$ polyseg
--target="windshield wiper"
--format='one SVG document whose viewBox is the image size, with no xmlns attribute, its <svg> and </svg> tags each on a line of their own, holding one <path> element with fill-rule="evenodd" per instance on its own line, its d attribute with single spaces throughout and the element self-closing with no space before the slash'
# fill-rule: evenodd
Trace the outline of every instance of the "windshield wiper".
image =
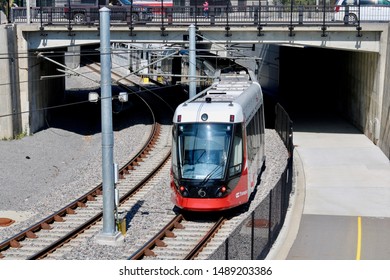
<svg viewBox="0 0 390 280">
<path fill-rule="evenodd" d="M 224 161 L 223 161 L 210 172 L 203 180 L 200 184 L 201 187 L 205 185 L 209 180 L 212 176 L 213 175 L 221 168 L 223 167 L 226 161 L 225 159 Z"/>
</svg>

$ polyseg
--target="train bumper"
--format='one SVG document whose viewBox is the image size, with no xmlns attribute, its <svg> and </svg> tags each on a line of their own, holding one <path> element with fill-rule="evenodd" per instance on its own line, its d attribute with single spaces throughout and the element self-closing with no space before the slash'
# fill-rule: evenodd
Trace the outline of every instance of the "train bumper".
<svg viewBox="0 0 390 280">
<path fill-rule="evenodd" d="M 236 207 L 243 204 L 247 202 L 249 196 L 244 195 L 236 199 L 236 194 L 231 194 L 226 197 L 222 198 L 186 198 L 181 196 L 181 195 L 177 193 L 172 195 L 172 200 L 175 205 L 181 209 L 189 211 L 209 212 L 212 211 L 220 211 L 225 210 Z"/>
</svg>

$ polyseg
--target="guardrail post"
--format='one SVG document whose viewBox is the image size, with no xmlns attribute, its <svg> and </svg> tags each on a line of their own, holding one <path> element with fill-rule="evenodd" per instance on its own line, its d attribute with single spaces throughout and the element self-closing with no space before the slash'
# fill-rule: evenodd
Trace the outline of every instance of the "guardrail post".
<svg viewBox="0 0 390 280">
<path fill-rule="evenodd" d="M 40 0 L 39 12 L 39 16 L 40 28 L 44 27 L 43 26 L 43 8 Z"/>
<path fill-rule="evenodd" d="M 277 13 L 279 18 L 283 18 L 283 6 L 279 5 L 276 7 L 276 9 L 278 12 Z"/>
<path fill-rule="evenodd" d="M 345 11 L 344 20 L 344 24 L 349 24 L 349 7 L 347 6 L 345 6 Z"/>
<path fill-rule="evenodd" d="M 51 7 L 49 8 L 48 19 L 48 23 L 46 24 L 51 25 L 53 23 L 53 19 L 52 21 L 53 17 L 53 7 Z"/>
<path fill-rule="evenodd" d="M 86 13 L 86 21 L 89 26 L 91 23 L 91 12 L 89 8 Z"/>
<path fill-rule="evenodd" d="M 299 24 L 302 25 L 303 23 L 303 6 L 300 5 L 298 8 L 298 14 Z"/>
<path fill-rule="evenodd" d="M 173 21 L 173 10 L 172 8 L 168 8 L 166 9 L 168 21 L 168 25 L 172 25 Z"/>
<path fill-rule="evenodd" d="M 254 24 L 257 25 L 258 25 L 259 21 L 258 10 L 260 9 L 257 7 L 255 7 L 254 12 Z"/>
<path fill-rule="evenodd" d="M 211 9 L 210 10 L 210 23 L 211 25 L 215 25 L 215 16 L 216 10 L 215 12 L 215 7 Z"/>
<path fill-rule="evenodd" d="M 129 35 L 131 37 L 136 36 L 136 34 L 134 32 L 133 20 L 132 19 L 133 5 L 131 4 L 130 8 L 126 13 L 126 20 L 129 27 L 130 32 Z"/>
</svg>

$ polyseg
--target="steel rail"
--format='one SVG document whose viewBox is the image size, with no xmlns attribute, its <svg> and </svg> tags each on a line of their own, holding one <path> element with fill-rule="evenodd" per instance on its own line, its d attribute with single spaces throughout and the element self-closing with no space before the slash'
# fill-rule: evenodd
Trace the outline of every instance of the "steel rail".
<svg viewBox="0 0 390 280">
<path fill-rule="evenodd" d="M 91 219 L 86 222 L 63 237 L 59 239 L 46 248 L 34 255 L 29 258 L 30 260 L 37 259 L 41 259 L 45 257 L 70 240 L 76 237 L 76 236 L 95 224 L 100 221 L 103 217 L 103 212 L 96 215 Z M 121 197 L 119 201 L 119 206 L 121 205 L 138 191 L 142 188 L 143 185 L 156 175 L 156 174 L 169 159 L 171 154 L 167 154 L 156 167 L 133 188 Z"/>
<path fill-rule="evenodd" d="M 209 231 L 190 252 L 184 259 L 185 260 L 191 260 L 195 259 L 200 252 L 206 247 L 208 242 L 213 238 L 218 231 L 223 225 L 226 220 L 226 218 L 224 217 L 220 217 L 220 218 Z"/>
<path fill-rule="evenodd" d="M 140 260 L 145 257 L 152 256 L 152 257 L 157 255 L 153 252 L 153 248 L 158 247 L 168 247 L 163 240 L 167 237 L 170 238 L 174 238 L 175 236 L 174 229 L 186 229 L 181 223 L 185 219 L 182 214 L 178 214 L 170 221 L 156 234 L 148 241 L 128 258 L 128 260 Z M 208 243 L 215 235 L 222 226 L 227 219 L 224 217 L 220 217 L 218 220 L 202 238 L 191 250 L 182 260 L 192 260 L 206 247 Z"/>
<path fill-rule="evenodd" d="M 165 243 L 161 240 L 165 237 L 173 237 L 174 235 L 172 231 L 175 228 L 182 228 L 184 227 L 180 224 L 183 219 L 184 219 L 183 215 L 179 214 L 180 215 L 177 215 L 170 221 L 154 236 L 134 253 L 127 259 L 130 260 L 139 260 L 143 258 L 145 256 L 153 256 L 154 254 L 152 250 L 155 246 L 161 247 L 165 246 Z"/>
</svg>

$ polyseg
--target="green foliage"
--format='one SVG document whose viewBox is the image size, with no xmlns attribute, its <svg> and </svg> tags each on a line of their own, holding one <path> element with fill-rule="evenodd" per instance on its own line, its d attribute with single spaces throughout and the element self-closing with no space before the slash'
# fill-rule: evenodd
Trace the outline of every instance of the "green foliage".
<svg viewBox="0 0 390 280">
<path fill-rule="evenodd" d="M 0 10 L 1 10 L 6 14 L 4 15 L 8 15 L 8 2 L 10 6 L 9 7 L 11 8 L 13 3 L 14 3 L 15 0 L 10 0 L 9 2 L 5 0 L 0 0 Z"/>
<path fill-rule="evenodd" d="M 16 135 L 14 139 L 17 140 L 19 140 L 27 136 L 27 132 L 25 131 L 21 133 L 17 135 Z"/>
<path fill-rule="evenodd" d="M 1 11 L 6 12 L 7 11 L 6 6 L 7 8 L 7 4 L 8 2 L 4 0 L 0 0 L 0 9 Z"/>
<path fill-rule="evenodd" d="M 27 136 L 28 136 L 27 132 L 25 131 L 21 133 L 14 136 L 15 137 L 9 137 L 11 138 L 4 137 L 0 140 L 5 141 L 19 140 Z"/>
</svg>

